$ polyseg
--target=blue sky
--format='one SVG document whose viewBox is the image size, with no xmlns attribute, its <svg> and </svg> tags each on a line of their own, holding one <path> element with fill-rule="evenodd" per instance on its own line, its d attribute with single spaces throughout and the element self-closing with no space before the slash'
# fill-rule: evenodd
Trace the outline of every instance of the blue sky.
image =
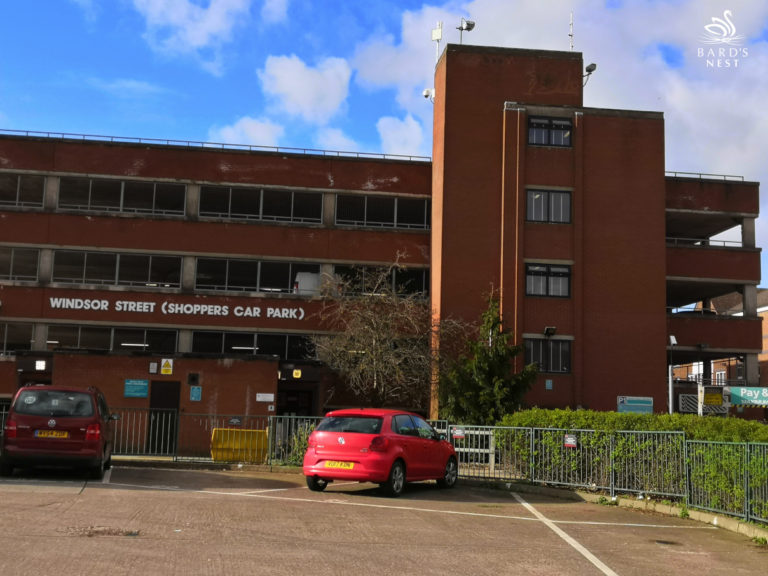
<svg viewBox="0 0 768 576">
<path fill-rule="evenodd" d="M 0 129 L 217 142 L 431 156 L 432 108 L 421 92 L 432 85 L 436 46 L 430 35 L 439 20 L 443 23 L 443 46 L 459 41 L 458 25 L 462 17 L 476 21 L 475 30 L 463 34 L 464 44 L 570 50 L 569 21 L 574 14 L 574 49 L 599 66 L 585 89 L 585 106 L 665 112 L 667 170 L 744 176 L 768 186 L 768 110 L 768 3 L 749 0 L 511 0 L 438 1 L 388 0 L 28 0 L 3 3 L 0 27 Z M 712 45 L 705 42 L 705 26 L 726 17 L 740 43 Z M 768 270 L 768 199 L 757 227 L 759 245 L 764 246 L 763 269 Z M 710 58 L 708 50 L 728 49 Z"/>
</svg>

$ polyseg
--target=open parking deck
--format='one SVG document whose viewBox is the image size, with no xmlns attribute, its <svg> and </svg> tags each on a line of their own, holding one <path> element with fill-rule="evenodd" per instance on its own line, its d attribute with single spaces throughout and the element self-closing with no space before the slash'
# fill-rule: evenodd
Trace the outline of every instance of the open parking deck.
<svg viewBox="0 0 768 576">
<path fill-rule="evenodd" d="M 690 520 L 555 498 L 545 495 L 462 485 L 452 490 L 440 490 L 432 483 L 410 485 L 400 499 L 387 498 L 372 484 L 332 484 L 323 494 L 308 491 L 301 475 L 248 470 L 216 471 L 116 467 L 98 484 L 71 473 L 17 472 L 13 477 L 0 479 L 0 499 L 3 509 L 0 527 L 0 575 L 51 574 L 63 576 L 104 572 L 115 576 L 123 574 L 309 574 L 318 575 L 418 573 L 422 574 L 493 575 L 511 574 L 586 575 L 765 574 L 768 549 L 740 535 Z"/>
</svg>

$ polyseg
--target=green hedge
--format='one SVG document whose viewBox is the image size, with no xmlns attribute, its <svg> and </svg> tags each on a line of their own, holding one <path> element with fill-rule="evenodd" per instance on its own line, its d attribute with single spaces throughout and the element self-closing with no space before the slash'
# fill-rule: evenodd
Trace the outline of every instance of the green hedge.
<svg viewBox="0 0 768 576">
<path fill-rule="evenodd" d="M 755 421 L 737 418 L 707 417 L 685 414 L 639 414 L 582 410 L 552 410 L 535 408 L 506 415 L 498 425 L 516 427 L 578 429 L 609 431 L 627 430 L 636 431 L 683 431 L 687 439 L 716 442 L 741 442 L 768 443 L 768 425 Z"/>
</svg>

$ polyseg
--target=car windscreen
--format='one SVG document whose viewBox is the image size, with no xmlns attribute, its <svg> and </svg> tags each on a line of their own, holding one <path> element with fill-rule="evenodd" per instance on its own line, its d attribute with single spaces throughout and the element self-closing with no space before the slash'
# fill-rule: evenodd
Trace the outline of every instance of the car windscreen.
<svg viewBox="0 0 768 576">
<path fill-rule="evenodd" d="M 88 417 L 93 415 L 93 406 L 90 395 L 83 392 L 36 389 L 29 389 L 21 391 L 14 406 L 15 413 L 30 415 L 68 417 Z"/>
<path fill-rule="evenodd" d="M 324 418 L 318 425 L 316 431 L 345 432 L 371 434 L 379 434 L 382 426 L 382 417 L 352 416 L 333 416 Z"/>
</svg>

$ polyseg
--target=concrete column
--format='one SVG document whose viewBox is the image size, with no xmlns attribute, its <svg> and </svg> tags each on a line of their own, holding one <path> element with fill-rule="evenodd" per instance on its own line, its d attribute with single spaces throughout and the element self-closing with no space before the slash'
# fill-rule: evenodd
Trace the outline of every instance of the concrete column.
<svg viewBox="0 0 768 576">
<path fill-rule="evenodd" d="M 744 247 L 753 248 L 756 246 L 756 227 L 755 218 L 744 218 L 742 222 L 742 243 Z"/>
<path fill-rule="evenodd" d="M 46 248 L 40 250 L 40 254 L 38 266 L 38 283 L 41 285 L 48 285 L 52 280 L 52 276 L 54 253 L 52 249 Z"/>
<path fill-rule="evenodd" d="M 742 297 L 743 301 L 742 304 L 744 317 L 757 317 L 757 287 L 753 285 L 744 285 L 742 289 Z"/>
<path fill-rule="evenodd" d="M 47 325 L 43 323 L 35 323 L 33 327 L 33 332 L 31 346 L 32 351 L 43 351 L 47 350 Z"/>
<path fill-rule="evenodd" d="M 323 193 L 323 225 L 327 227 L 333 227 L 335 223 L 336 194 L 331 192 Z"/>
<path fill-rule="evenodd" d="M 181 287 L 182 291 L 193 291 L 195 287 L 196 267 L 196 258 L 193 256 L 183 256 L 182 259 L 181 282 Z"/>
<path fill-rule="evenodd" d="M 60 178 L 57 176 L 47 176 L 45 180 L 45 185 L 43 205 L 45 211 L 53 211 L 57 208 L 60 184 Z"/>
<path fill-rule="evenodd" d="M 178 353 L 187 353 L 192 352 L 193 331 L 188 329 L 181 329 L 178 333 L 178 343 L 177 345 L 178 349 Z"/>
<path fill-rule="evenodd" d="M 745 375 L 747 386 L 756 387 L 760 385 L 759 368 L 758 358 L 757 354 L 745 354 Z"/>
<path fill-rule="evenodd" d="M 320 289 L 321 293 L 322 293 L 334 284 L 334 268 L 333 264 L 327 263 L 323 263 L 320 267 Z"/>
<path fill-rule="evenodd" d="M 198 220 L 199 216 L 200 198 L 200 192 L 201 188 L 199 184 L 187 184 L 186 189 L 186 200 L 185 213 L 186 219 L 193 220 Z"/>
</svg>

